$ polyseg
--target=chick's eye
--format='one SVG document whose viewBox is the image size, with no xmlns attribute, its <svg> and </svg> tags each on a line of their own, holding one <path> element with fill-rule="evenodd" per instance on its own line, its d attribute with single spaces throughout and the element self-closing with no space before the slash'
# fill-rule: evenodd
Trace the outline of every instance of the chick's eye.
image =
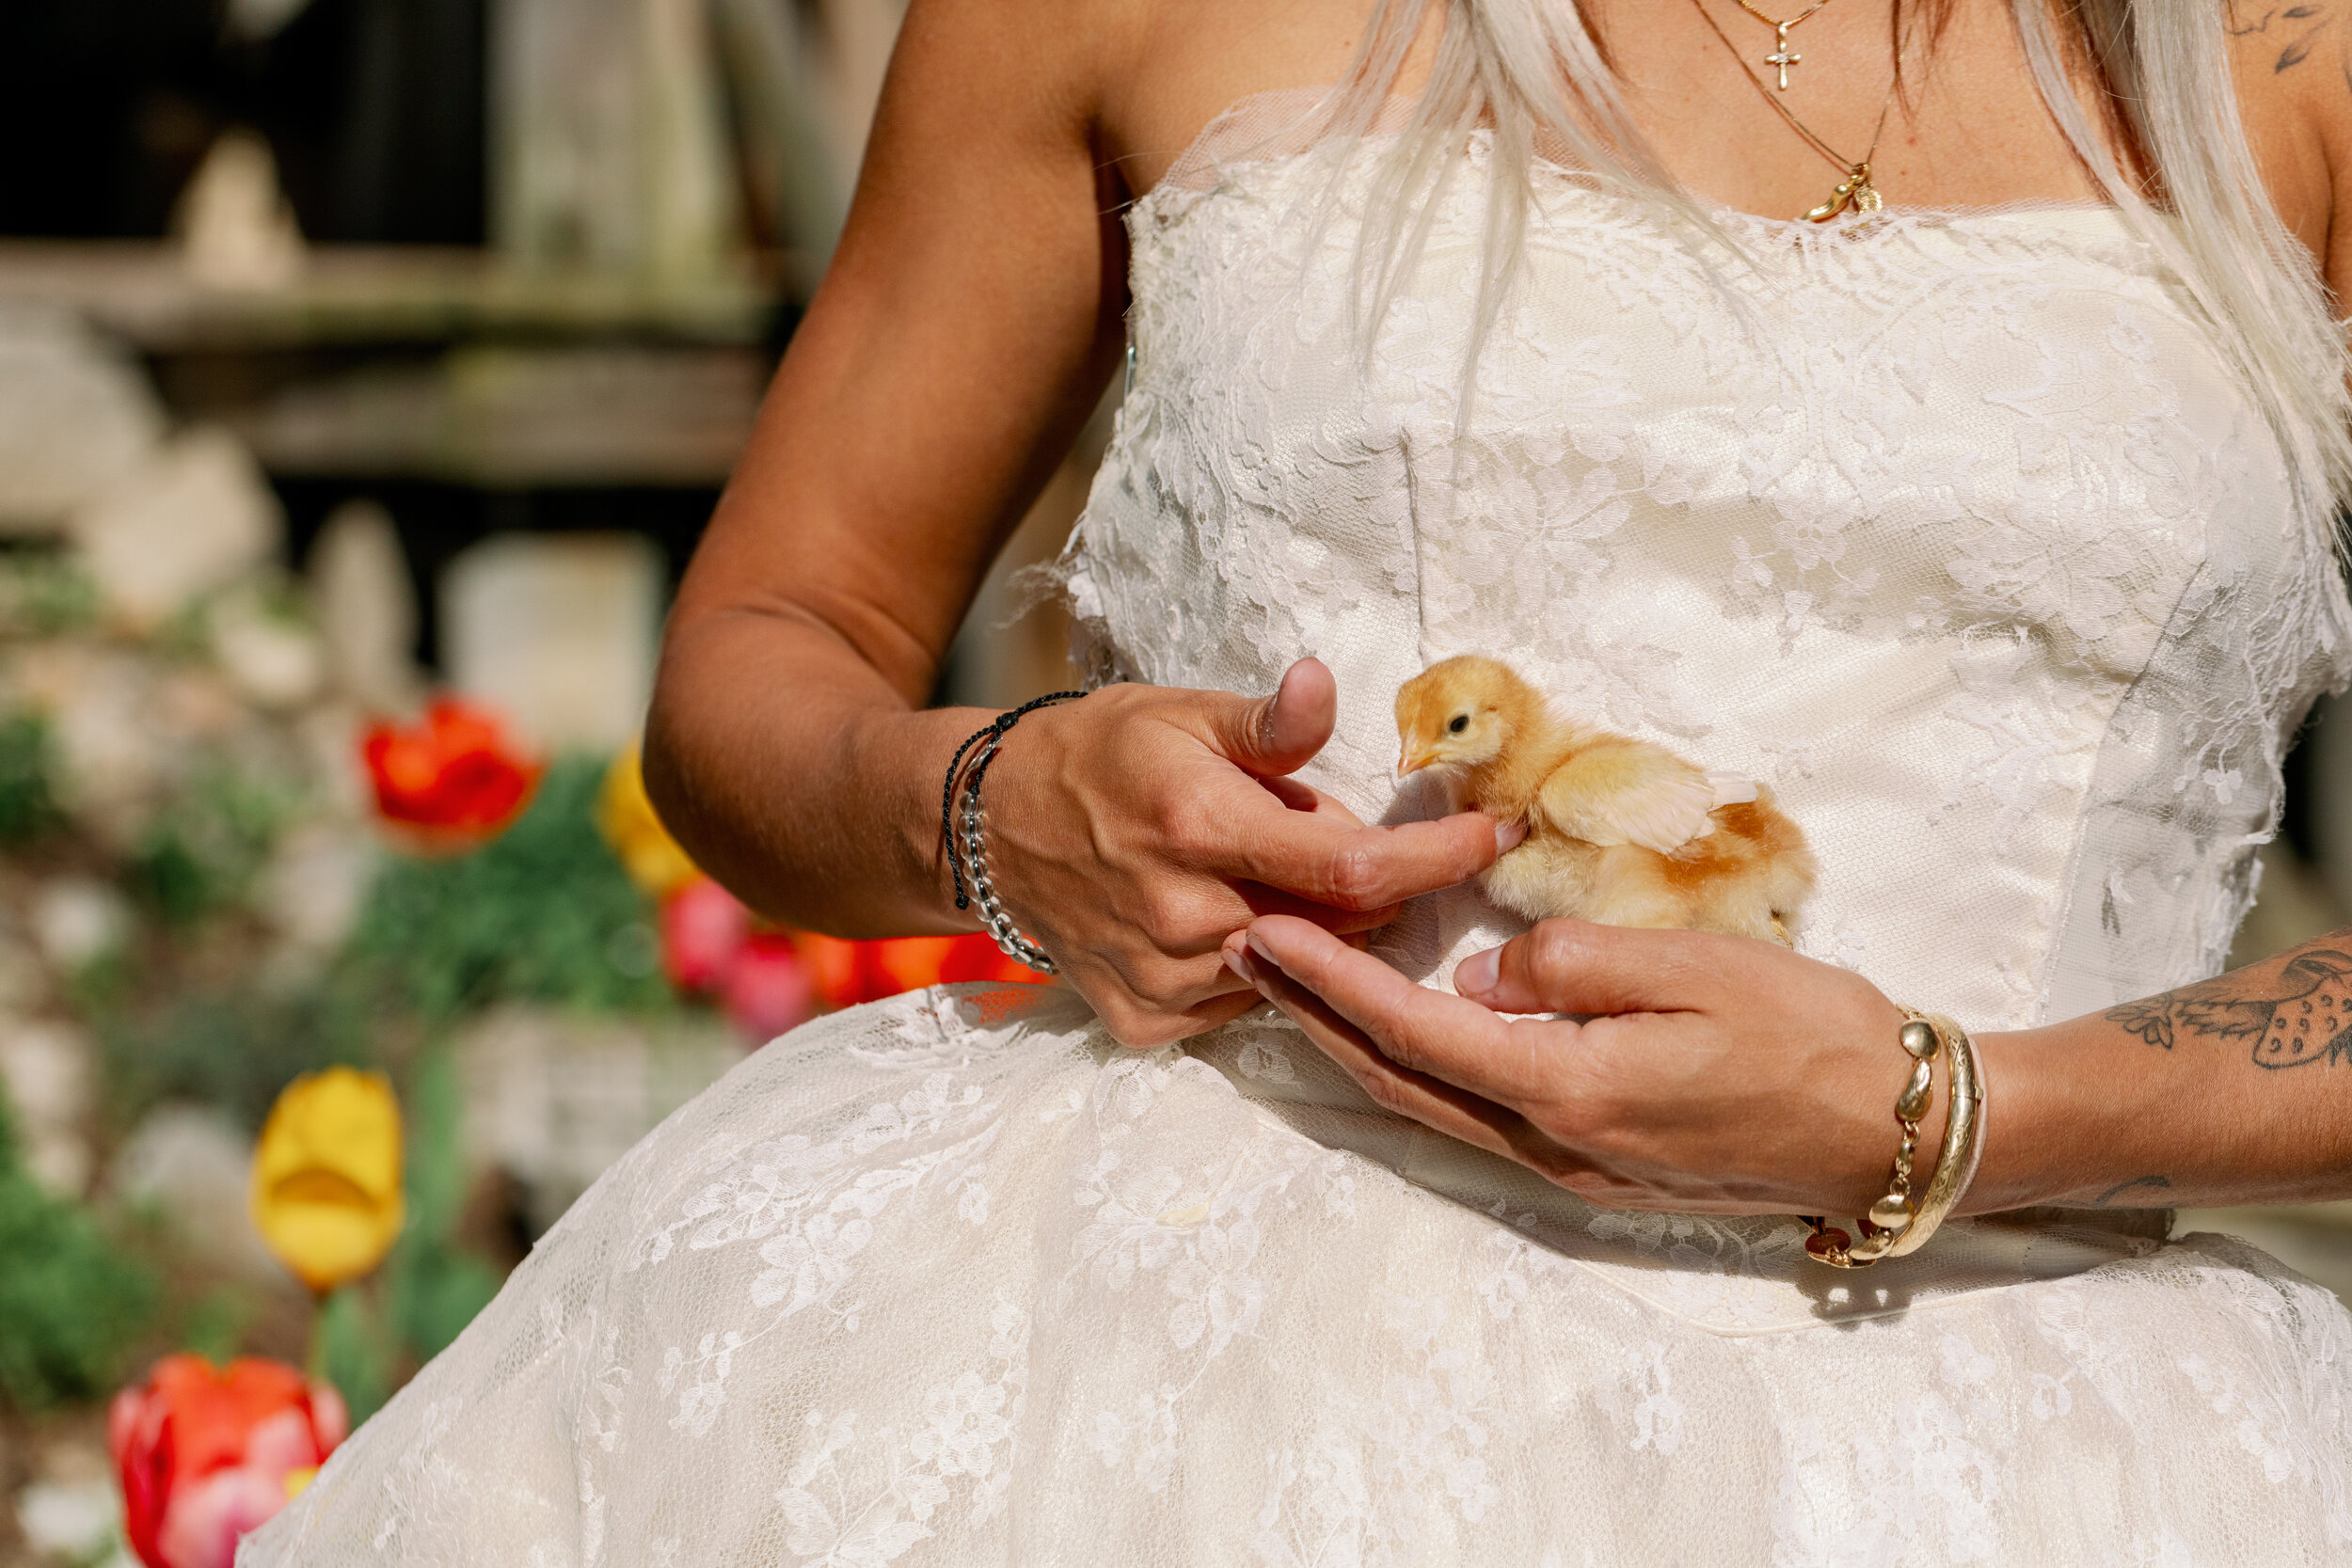
<svg viewBox="0 0 2352 1568">
<path fill-rule="evenodd" d="M 1448 726 L 1450 732 L 1457 735 L 1466 731 L 1469 723 L 1470 716 L 1466 713 L 1454 716 Z"/>
</svg>

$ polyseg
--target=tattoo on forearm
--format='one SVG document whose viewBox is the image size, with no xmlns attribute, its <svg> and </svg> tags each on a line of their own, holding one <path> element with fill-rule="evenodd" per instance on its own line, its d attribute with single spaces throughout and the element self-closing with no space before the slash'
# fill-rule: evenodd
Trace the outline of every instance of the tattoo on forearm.
<svg viewBox="0 0 2352 1568">
<path fill-rule="evenodd" d="M 2352 955 L 2333 947 L 2305 950 L 2280 963 L 2257 965 L 2154 997 L 2107 1009 L 2104 1018 L 2147 1043 L 2169 1050 L 2184 1037 L 2248 1042 L 2252 1061 L 2263 1069 L 2280 1069 L 2322 1062 L 2352 1061 Z"/>
<path fill-rule="evenodd" d="M 2161 1174 L 2150 1174 L 2120 1183 L 2100 1194 L 2093 1201 L 2092 1207 L 2105 1208 L 2112 1206 L 2119 1195 L 2137 1189 L 2150 1189 L 2139 1193 L 2134 1200 L 2123 1207 L 2146 1207 L 2158 1206 L 2150 1201 L 2155 1196 L 2156 1190 L 2169 1189 L 2172 1184 L 2169 1177 Z"/>
</svg>

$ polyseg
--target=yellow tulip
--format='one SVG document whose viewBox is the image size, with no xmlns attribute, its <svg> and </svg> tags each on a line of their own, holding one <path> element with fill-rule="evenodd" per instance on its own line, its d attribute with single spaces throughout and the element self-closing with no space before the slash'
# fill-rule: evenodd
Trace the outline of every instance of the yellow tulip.
<svg viewBox="0 0 2352 1568">
<path fill-rule="evenodd" d="M 386 1076 L 337 1066 L 295 1080 L 281 1092 L 264 1125 L 253 1161 L 249 1205 L 256 1227 L 275 1255 L 312 1291 L 321 1294 L 373 1270 L 389 1249 L 404 1225 L 401 1117 Z"/>
<path fill-rule="evenodd" d="M 669 896 L 699 875 L 698 869 L 657 816 L 643 782 L 641 748 L 633 743 L 615 757 L 604 779 L 597 806 L 597 827 L 631 879 L 644 891 L 658 899 Z"/>
</svg>

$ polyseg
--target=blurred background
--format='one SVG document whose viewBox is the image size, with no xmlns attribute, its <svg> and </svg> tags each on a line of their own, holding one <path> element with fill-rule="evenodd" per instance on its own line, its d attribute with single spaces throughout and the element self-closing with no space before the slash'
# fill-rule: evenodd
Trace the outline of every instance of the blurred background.
<svg viewBox="0 0 2352 1568">
<path fill-rule="evenodd" d="M 938 980 L 1005 974 L 986 942 L 837 942 L 764 927 L 685 862 L 644 805 L 632 757 L 665 606 L 838 229 L 902 0 L 9 0 L 0 10 L 0 1564 L 212 1566 L 246 1516 L 172 1454 L 202 1446 L 267 1499 L 299 1489 L 307 1464 L 242 1458 L 252 1424 L 293 1409 L 319 1455 L 459 1331 L 541 1233 L 615 1155 L 760 1040 L 815 1011 Z M 2295 756 L 2291 805 L 2239 962 L 2344 924 L 2352 899 L 2352 708 L 2318 719 Z M 1046 488 L 959 638 L 941 697 L 1003 706 L 1066 683 L 1065 627 L 1050 605 L 1017 620 L 1009 575 L 1055 552 L 1077 514 L 1107 421 L 1099 418 Z M 2185 1214 L 2183 1227 L 2235 1230 L 2352 1293 L 2352 1206 Z"/>
</svg>

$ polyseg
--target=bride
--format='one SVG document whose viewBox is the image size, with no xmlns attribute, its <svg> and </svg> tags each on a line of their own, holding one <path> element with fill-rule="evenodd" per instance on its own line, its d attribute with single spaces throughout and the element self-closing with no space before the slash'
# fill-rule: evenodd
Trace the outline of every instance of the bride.
<svg viewBox="0 0 2352 1568">
<path fill-rule="evenodd" d="M 648 759 L 662 809 L 702 862 L 778 918 L 850 934 L 969 928 L 942 826 L 950 754 L 993 715 L 920 707 L 983 567 L 1111 376 L 1126 384 L 1113 444 L 1061 567 L 1095 688 L 985 738 L 977 868 L 1063 986 L 946 988 L 830 1017 L 773 1042 L 627 1155 L 544 1240 L 493 1306 L 246 1546 L 245 1563 L 2224 1564 L 2344 1560 L 2352 1544 L 2352 1321 L 2330 1295 L 2230 1239 L 2167 1236 L 2165 1207 L 2352 1195 L 2352 932 L 2216 979 L 2278 809 L 2283 744 L 2352 653 L 2329 527 L 2349 476 L 2344 362 L 2320 267 L 2352 268 L 2352 37 L 2337 8 L 2156 0 L 914 0 L 848 231 L 674 613 Z M 1393 781 L 1395 689 L 1432 660 L 1468 651 L 1505 657 L 1566 713 L 1770 784 L 1820 862 L 1791 950 L 1724 936 L 1508 920 L 1472 880 L 1519 832 Z M 1934 1069 L 1914 1206 L 1979 1150 L 1951 1220 L 1910 1255 L 1840 1270 L 1799 1214 L 1857 1216 L 1888 1190 L 1902 1005 L 1951 1017 L 1974 1035 L 1983 1132 L 1943 1150 L 1961 1061 Z"/>
</svg>

